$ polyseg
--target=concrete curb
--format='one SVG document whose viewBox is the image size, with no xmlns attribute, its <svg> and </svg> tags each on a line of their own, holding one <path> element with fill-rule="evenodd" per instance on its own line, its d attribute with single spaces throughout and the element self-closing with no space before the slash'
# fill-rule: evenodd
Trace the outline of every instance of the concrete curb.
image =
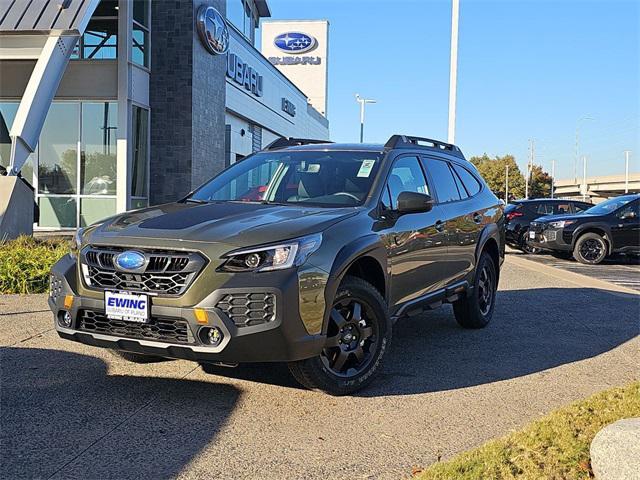
<svg viewBox="0 0 640 480">
<path fill-rule="evenodd" d="M 630 295 L 640 296 L 640 292 L 626 287 L 590 277 L 577 273 L 559 269 L 551 266 L 525 259 L 520 256 L 508 255 L 506 261 L 527 269 L 542 273 L 566 281 L 573 283 L 581 287 L 589 287 L 609 291 L 614 294 L 617 293 L 632 294 Z"/>
</svg>

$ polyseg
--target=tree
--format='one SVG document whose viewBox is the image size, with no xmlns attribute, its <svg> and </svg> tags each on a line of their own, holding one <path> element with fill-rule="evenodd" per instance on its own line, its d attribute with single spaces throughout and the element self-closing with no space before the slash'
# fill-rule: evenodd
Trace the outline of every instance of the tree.
<svg viewBox="0 0 640 480">
<path fill-rule="evenodd" d="M 549 197 L 551 192 L 552 179 L 548 172 L 545 172 L 540 165 L 533 165 L 531 173 L 531 177 L 529 187 L 529 198 L 538 198 Z"/>
<path fill-rule="evenodd" d="M 509 177 L 508 181 L 509 197 L 511 199 L 524 197 L 525 189 L 525 182 L 523 174 L 521 173 L 513 155 L 498 156 L 491 158 L 486 153 L 479 157 L 471 157 L 470 161 L 474 164 L 492 191 L 500 198 L 504 199 L 505 194 L 506 172 L 506 166 L 509 165 Z"/>
</svg>

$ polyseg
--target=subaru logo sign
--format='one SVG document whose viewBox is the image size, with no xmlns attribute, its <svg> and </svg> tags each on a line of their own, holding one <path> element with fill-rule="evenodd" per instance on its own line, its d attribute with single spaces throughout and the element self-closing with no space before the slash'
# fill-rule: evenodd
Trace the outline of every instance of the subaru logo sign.
<svg viewBox="0 0 640 480">
<path fill-rule="evenodd" d="M 304 33 L 298 32 L 288 32 L 278 35 L 274 40 L 274 44 L 276 47 L 284 52 L 291 54 L 305 53 L 313 49 L 317 46 L 317 40 L 313 37 Z"/>
<path fill-rule="evenodd" d="M 146 259 L 142 253 L 134 251 L 126 251 L 116 256 L 115 261 L 116 266 L 120 269 L 128 271 L 134 271 L 139 269 L 145 265 Z"/>
<path fill-rule="evenodd" d="M 229 45 L 229 28 L 223 16 L 214 8 L 210 6 L 204 5 L 199 8 L 197 13 L 196 22 L 198 33 L 203 44 L 208 51 L 213 54 L 224 54 L 228 51 Z"/>
</svg>

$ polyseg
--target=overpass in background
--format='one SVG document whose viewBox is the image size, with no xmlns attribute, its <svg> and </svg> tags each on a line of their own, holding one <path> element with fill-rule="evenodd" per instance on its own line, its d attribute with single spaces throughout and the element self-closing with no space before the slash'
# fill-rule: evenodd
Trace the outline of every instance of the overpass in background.
<svg viewBox="0 0 640 480">
<path fill-rule="evenodd" d="M 554 197 L 582 199 L 584 194 L 595 203 L 611 197 L 622 195 L 628 190 L 629 193 L 640 193 L 640 173 L 629 173 L 627 182 L 624 174 L 607 176 L 591 177 L 587 177 L 586 184 L 580 179 L 576 181 L 575 179 L 555 180 Z"/>
</svg>

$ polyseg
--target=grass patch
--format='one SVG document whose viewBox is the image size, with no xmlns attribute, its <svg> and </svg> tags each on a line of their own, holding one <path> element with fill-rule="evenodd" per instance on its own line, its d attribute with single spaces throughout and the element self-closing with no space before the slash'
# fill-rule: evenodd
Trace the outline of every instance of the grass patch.
<svg viewBox="0 0 640 480">
<path fill-rule="evenodd" d="M 15 240 L 0 243 L 0 294 L 26 294 L 47 292 L 49 287 L 49 272 L 54 263 L 69 251 L 71 243 L 67 240 L 41 240 L 26 236 L 22 236 Z"/>
<path fill-rule="evenodd" d="M 640 381 L 626 386 L 605 391 L 564 407 L 529 425 L 502 438 L 489 442 L 478 448 L 461 454 L 446 462 L 434 464 L 416 475 L 419 480 L 444 479 L 468 480 L 485 479 L 583 479 L 594 478 L 590 468 L 589 446 L 598 431 L 605 426 L 620 419 L 640 416 Z"/>
</svg>

